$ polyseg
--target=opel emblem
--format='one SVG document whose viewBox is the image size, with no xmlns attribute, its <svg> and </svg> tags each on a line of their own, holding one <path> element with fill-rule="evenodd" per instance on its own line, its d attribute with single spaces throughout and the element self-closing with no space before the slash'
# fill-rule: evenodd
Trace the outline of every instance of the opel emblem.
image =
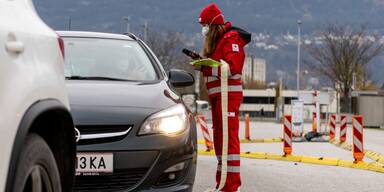
<svg viewBox="0 0 384 192">
<path fill-rule="evenodd" d="M 80 139 L 81 135 L 80 136 L 80 132 L 76 127 L 75 130 L 75 135 L 76 141 L 77 143 Z"/>
</svg>

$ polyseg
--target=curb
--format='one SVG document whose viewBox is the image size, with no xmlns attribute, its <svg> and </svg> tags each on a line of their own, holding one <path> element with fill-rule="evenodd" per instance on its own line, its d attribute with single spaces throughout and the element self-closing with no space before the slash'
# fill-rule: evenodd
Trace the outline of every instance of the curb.
<svg viewBox="0 0 384 192">
<path fill-rule="evenodd" d="M 243 139 L 240 140 L 240 143 L 276 143 L 283 142 L 282 138 L 266 138 L 264 139 L 253 139 L 249 140 Z M 202 145 L 206 143 L 205 142 L 203 139 L 198 139 L 197 143 Z"/>
<path fill-rule="evenodd" d="M 332 158 L 315 157 L 307 156 L 301 156 L 291 155 L 287 156 L 260 152 L 243 152 L 239 155 L 243 158 L 256 159 L 278 160 L 282 161 L 299 162 L 309 164 L 335 166 L 364 170 L 377 172 L 384 173 L 384 165 L 376 162 L 374 163 L 361 162 L 355 163 L 353 161 L 349 161 L 340 159 Z M 208 152 L 203 150 L 198 150 L 198 154 L 201 155 L 216 156 L 213 150 Z"/>
<path fill-rule="evenodd" d="M 364 153 L 365 156 L 370 159 L 376 162 L 384 165 L 384 155 L 380 153 L 375 152 L 370 150 L 365 150 Z M 352 145 L 345 142 L 341 143 L 341 142 L 337 140 L 333 140 L 329 142 L 338 147 L 348 151 L 352 151 Z"/>
</svg>

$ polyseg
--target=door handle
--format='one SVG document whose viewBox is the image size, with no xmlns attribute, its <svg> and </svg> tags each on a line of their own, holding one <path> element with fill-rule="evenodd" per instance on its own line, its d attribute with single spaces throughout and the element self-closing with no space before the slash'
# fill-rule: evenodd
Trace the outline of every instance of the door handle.
<svg viewBox="0 0 384 192">
<path fill-rule="evenodd" d="M 24 50 L 24 44 L 22 42 L 18 41 L 8 41 L 5 46 L 7 51 L 7 52 L 12 53 L 19 54 L 23 52 Z"/>
</svg>

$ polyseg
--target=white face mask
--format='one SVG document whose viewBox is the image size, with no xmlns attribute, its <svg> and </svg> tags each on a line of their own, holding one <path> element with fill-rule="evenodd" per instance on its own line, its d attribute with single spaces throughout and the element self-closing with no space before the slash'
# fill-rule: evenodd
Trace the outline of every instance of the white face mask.
<svg viewBox="0 0 384 192">
<path fill-rule="evenodd" d="M 202 29 L 202 34 L 204 37 L 208 34 L 209 30 L 209 26 L 207 25 L 205 26 L 203 26 Z"/>
</svg>

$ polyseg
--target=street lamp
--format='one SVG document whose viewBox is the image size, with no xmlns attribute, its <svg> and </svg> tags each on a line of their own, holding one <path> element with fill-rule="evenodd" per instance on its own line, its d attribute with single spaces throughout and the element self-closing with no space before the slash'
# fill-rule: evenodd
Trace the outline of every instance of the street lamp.
<svg viewBox="0 0 384 192">
<path fill-rule="evenodd" d="M 123 17 L 124 22 L 125 20 L 126 26 L 126 33 L 129 33 L 130 31 L 130 16 L 125 16 L 127 17 Z"/>
<path fill-rule="evenodd" d="M 302 21 L 300 20 L 297 21 L 298 32 L 297 53 L 297 96 L 299 100 L 300 83 L 300 59 L 301 43 L 301 27 Z"/>
</svg>

